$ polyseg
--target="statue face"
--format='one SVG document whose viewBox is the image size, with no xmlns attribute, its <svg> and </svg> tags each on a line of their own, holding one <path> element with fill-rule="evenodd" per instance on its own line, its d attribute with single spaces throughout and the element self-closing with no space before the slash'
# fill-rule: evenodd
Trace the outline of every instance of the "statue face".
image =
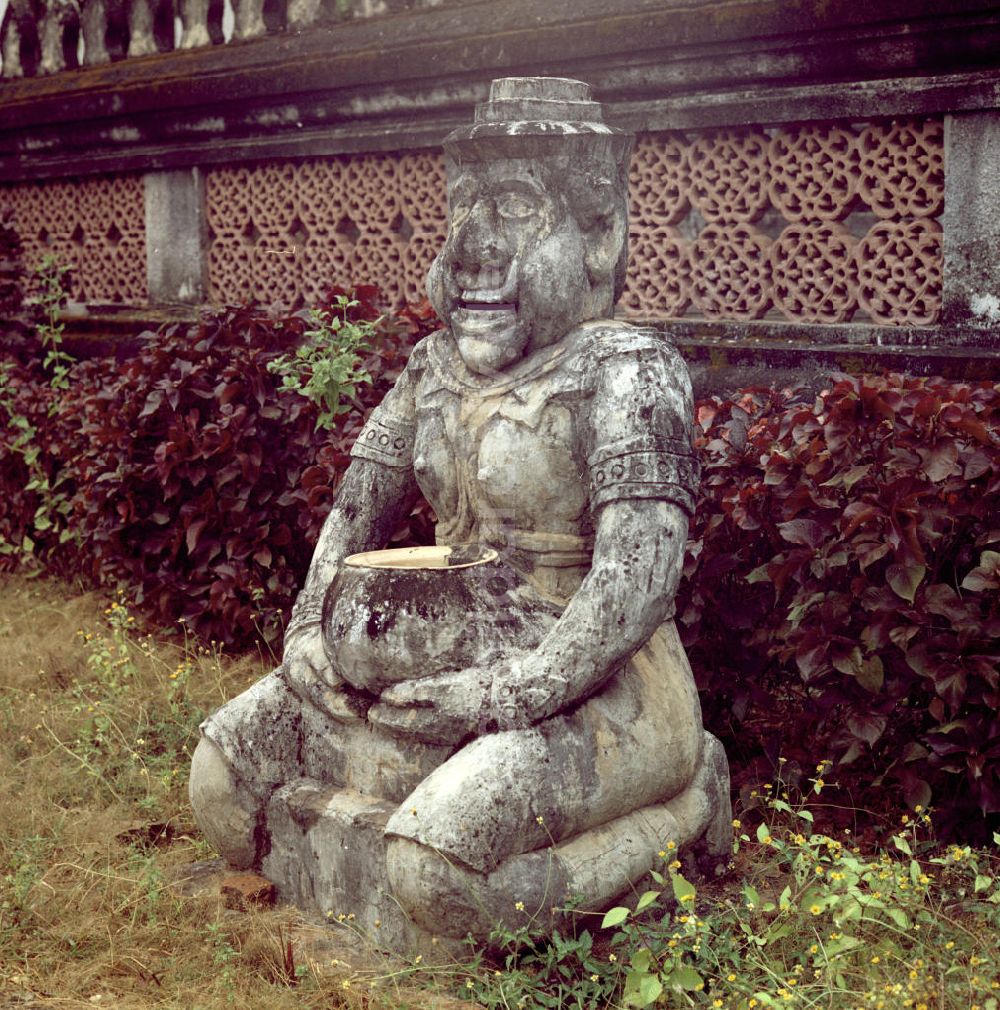
<svg viewBox="0 0 1000 1010">
<path fill-rule="evenodd" d="M 505 159 L 467 164 L 449 182 L 450 225 L 447 239 L 428 276 L 428 292 L 438 315 L 449 324 L 467 366 L 484 375 L 503 369 L 533 350 L 556 341 L 581 321 L 610 312 L 610 276 L 595 279 L 587 261 L 587 240 L 561 187 L 557 192 L 552 180 L 559 175 L 539 160 Z"/>
</svg>

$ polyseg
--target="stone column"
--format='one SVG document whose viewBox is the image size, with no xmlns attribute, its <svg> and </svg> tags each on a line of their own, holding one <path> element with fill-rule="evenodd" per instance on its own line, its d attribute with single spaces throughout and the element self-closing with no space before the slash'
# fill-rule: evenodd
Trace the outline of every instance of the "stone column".
<svg viewBox="0 0 1000 1010">
<path fill-rule="evenodd" d="M 1000 346 L 1000 110 L 955 113 L 945 116 L 945 201 L 942 221 L 944 262 L 943 287 L 943 323 L 971 334 L 978 331 Z"/>
<path fill-rule="evenodd" d="M 147 172 L 144 178 L 148 290 L 151 304 L 200 303 L 204 302 L 206 287 L 206 246 L 204 204 L 204 178 L 199 168 Z"/>
</svg>

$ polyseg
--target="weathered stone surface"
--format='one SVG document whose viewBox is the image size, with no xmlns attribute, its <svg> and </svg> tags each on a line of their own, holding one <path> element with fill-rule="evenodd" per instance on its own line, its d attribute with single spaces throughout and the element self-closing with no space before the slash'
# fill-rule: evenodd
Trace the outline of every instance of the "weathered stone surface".
<svg viewBox="0 0 1000 1010">
<path fill-rule="evenodd" d="M 1000 110 L 950 115 L 945 120 L 946 161 L 944 219 L 944 314 L 946 323 L 975 331 L 992 333 L 995 346 L 1000 332 L 1000 157 Z"/>
<path fill-rule="evenodd" d="M 203 185 L 202 176 L 197 168 L 146 173 L 144 177 L 147 274 L 150 299 L 159 304 L 201 304 L 205 296 L 205 231 Z"/>
<path fill-rule="evenodd" d="M 401 377 L 363 429 L 293 613 L 280 668 L 206 720 L 191 772 L 192 803 L 207 834 L 235 864 L 261 866 L 285 898 L 353 923 L 376 943 L 400 950 L 424 946 L 433 932 L 455 945 L 469 932 L 482 942 L 498 921 L 517 926 L 515 901 L 543 910 L 577 899 L 587 910 L 604 907 L 651 867 L 655 852 L 670 839 L 712 863 L 726 857 L 729 838 L 728 767 L 719 742 L 704 732 L 693 678 L 671 618 L 698 473 L 690 444 L 691 387 L 681 359 L 661 335 L 610 318 L 625 275 L 629 138 L 606 125 L 585 84 L 565 79 L 504 79 L 473 123 L 447 138 L 451 225 L 427 285 L 444 328 L 415 348 Z M 436 510 L 438 549 L 379 550 L 419 488 Z"/>
</svg>

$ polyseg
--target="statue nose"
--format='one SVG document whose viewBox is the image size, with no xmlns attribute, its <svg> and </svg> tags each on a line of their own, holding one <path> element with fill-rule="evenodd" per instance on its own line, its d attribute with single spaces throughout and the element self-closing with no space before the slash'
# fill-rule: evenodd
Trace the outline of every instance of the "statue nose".
<svg viewBox="0 0 1000 1010">
<path fill-rule="evenodd" d="M 479 201 L 460 227 L 456 240 L 457 259 L 456 266 L 465 273 L 479 273 L 485 270 L 505 271 L 509 260 L 509 250 L 502 234 L 496 217 L 484 201 Z"/>
</svg>

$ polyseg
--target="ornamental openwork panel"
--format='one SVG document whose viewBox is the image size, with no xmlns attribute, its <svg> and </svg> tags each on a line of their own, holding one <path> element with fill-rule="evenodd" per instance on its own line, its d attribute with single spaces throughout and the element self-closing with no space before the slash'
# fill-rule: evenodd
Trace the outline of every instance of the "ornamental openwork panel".
<svg viewBox="0 0 1000 1010">
<path fill-rule="evenodd" d="M 944 196 L 943 127 L 938 117 L 857 123 L 813 123 L 639 135 L 630 167 L 630 266 L 619 310 L 633 319 L 783 320 L 825 324 L 866 321 L 882 325 L 931 325 L 940 317 L 942 260 L 940 219 Z M 318 302 L 331 287 L 375 282 L 394 306 L 425 298 L 425 277 L 448 229 L 444 159 L 433 150 L 293 159 L 207 169 L 205 175 L 206 263 L 209 301 L 218 304 L 257 300 L 291 307 Z M 139 173 L 0 186 L 0 209 L 12 209 L 29 269 L 47 253 L 71 268 L 72 297 L 92 303 L 142 304 L 147 298 L 143 183 Z"/>
<path fill-rule="evenodd" d="M 211 169 L 206 174 L 206 217 L 209 228 L 208 282 L 210 300 L 219 304 L 252 299 L 289 306 L 319 301 L 330 287 L 375 282 L 394 306 L 423 299 L 425 275 L 444 237 L 448 217 L 443 159 L 437 153 L 421 153 L 367 154 L 263 163 L 250 167 Z"/>
<path fill-rule="evenodd" d="M 882 325 L 929 325 L 938 321 L 941 308 L 942 251 L 939 219 L 944 202 L 943 131 L 940 118 L 849 124 L 812 123 L 777 127 L 649 134 L 639 138 L 631 168 L 631 262 L 622 307 L 628 316 L 639 319 L 698 317 L 727 320 L 771 319 L 832 325 L 858 319 Z"/>
<path fill-rule="evenodd" d="M 146 245 L 143 182 L 139 173 L 54 181 L 0 185 L 0 212 L 12 210 L 14 226 L 20 237 L 25 268 L 30 272 L 48 255 L 70 270 L 65 281 L 72 300 L 94 304 L 143 304 L 147 299 Z"/>
</svg>

